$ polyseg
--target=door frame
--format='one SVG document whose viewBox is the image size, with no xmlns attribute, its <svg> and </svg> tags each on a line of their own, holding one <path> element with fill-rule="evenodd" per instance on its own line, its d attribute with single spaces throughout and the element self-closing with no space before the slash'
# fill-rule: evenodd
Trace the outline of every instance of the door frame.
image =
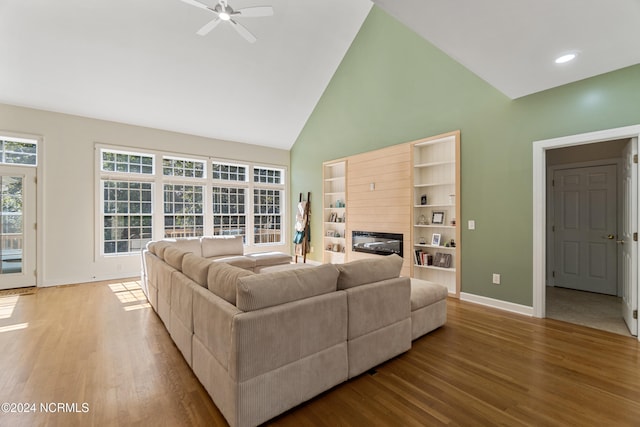
<svg viewBox="0 0 640 427">
<path fill-rule="evenodd" d="M 45 150 L 44 137 L 41 135 L 11 131 L 0 129 L 0 135 L 5 137 L 27 139 L 36 141 L 37 145 L 37 162 L 35 167 L 35 174 L 36 180 L 35 189 L 36 193 L 35 208 L 36 234 L 36 248 L 35 255 L 36 277 L 35 282 L 37 287 L 41 287 L 43 282 L 44 274 L 44 250 L 41 242 L 44 242 L 44 198 L 43 184 L 44 168 L 44 156 Z"/>
<path fill-rule="evenodd" d="M 533 145 L 533 207 L 533 275 L 532 279 L 533 301 L 533 317 L 545 318 L 546 284 L 546 249 L 547 241 L 546 231 L 547 227 L 546 222 L 547 207 L 546 192 L 547 171 L 546 158 L 546 151 L 550 149 L 569 147 L 626 138 L 640 138 L 640 125 L 629 126 L 554 138 L 550 139 L 534 141 Z M 639 263 L 637 257 L 634 262 Z M 634 190 L 638 193 L 638 187 Z M 640 334 L 637 339 L 640 341 Z"/>
<path fill-rule="evenodd" d="M 554 199 L 551 196 L 553 191 L 552 180 L 555 172 L 562 170 L 615 165 L 617 170 L 616 181 L 616 192 L 621 195 L 621 182 L 619 172 L 622 165 L 621 159 L 617 158 L 604 158 L 597 160 L 554 165 L 546 167 L 546 177 L 547 207 L 546 214 L 548 219 L 553 217 L 555 213 Z M 555 255 L 554 244 L 555 234 L 552 230 L 551 225 L 547 223 L 546 228 L 546 264 L 545 269 L 546 278 L 545 285 L 550 286 L 555 286 L 555 281 L 551 274 L 555 260 Z M 617 225 L 616 232 L 618 235 L 621 221 L 622 203 L 621 197 L 617 197 L 616 216 L 616 221 Z M 617 296 L 620 296 L 621 290 L 620 282 L 618 279 L 617 284 Z M 620 275 L 620 264 L 618 261 L 617 266 L 617 274 Z"/>
</svg>

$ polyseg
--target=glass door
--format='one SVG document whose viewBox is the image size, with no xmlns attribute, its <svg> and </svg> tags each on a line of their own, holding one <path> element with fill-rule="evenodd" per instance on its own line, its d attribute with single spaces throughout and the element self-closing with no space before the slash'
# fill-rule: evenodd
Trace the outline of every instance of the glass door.
<svg viewBox="0 0 640 427">
<path fill-rule="evenodd" d="M 0 166 L 0 262 L 0 289 L 6 289 L 35 286 L 36 282 L 35 260 L 36 256 L 35 205 L 36 201 L 35 168 L 29 168 L 6 166 Z"/>
</svg>

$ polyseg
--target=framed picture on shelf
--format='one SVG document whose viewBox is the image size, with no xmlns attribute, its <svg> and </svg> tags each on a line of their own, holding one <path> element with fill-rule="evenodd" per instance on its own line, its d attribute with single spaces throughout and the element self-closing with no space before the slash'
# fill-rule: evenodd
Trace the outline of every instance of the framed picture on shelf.
<svg viewBox="0 0 640 427">
<path fill-rule="evenodd" d="M 445 212 L 443 211 L 433 211 L 432 214 L 432 224 L 444 224 L 445 220 Z"/>
<path fill-rule="evenodd" d="M 440 246 L 441 238 L 441 234 L 437 234 L 435 232 L 432 236 L 431 246 Z"/>
<path fill-rule="evenodd" d="M 433 264 L 433 265 L 437 267 L 444 268 L 450 268 L 451 266 L 452 258 L 451 254 L 446 254 L 437 252 L 434 257 Z"/>
</svg>

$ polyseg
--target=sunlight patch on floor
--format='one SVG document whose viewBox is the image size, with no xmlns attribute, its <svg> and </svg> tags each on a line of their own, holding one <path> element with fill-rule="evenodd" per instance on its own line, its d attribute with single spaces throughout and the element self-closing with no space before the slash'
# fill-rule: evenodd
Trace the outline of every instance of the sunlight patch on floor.
<svg viewBox="0 0 640 427">
<path fill-rule="evenodd" d="M 14 296 L 10 296 L 0 297 L 0 319 L 6 319 L 11 317 L 17 303 L 20 297 L 16 295 Z"/>
<path fill-rule="evenodd" d="M 23 323 L 11 325 L 0 327 L 0 333 L 13 331 L 17 330 L 26 329 L 30 323 L 26 322 L 28 323 Z"/>
<path fill-rule="evenodd" d="M 147 308 L 151 308 L 140 286 L 139 282 L 135 281 L 130 282 L 123 282 L 110 284 L 109 287 L 123 305 L 124 311 L 130 311 Z"/>
</svg>

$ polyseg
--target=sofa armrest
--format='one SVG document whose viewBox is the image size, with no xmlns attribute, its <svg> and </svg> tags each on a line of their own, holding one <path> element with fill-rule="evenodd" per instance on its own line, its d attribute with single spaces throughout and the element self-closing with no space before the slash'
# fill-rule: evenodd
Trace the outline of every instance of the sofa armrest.
<svg viewBox="0 0 640 427">
<path fill-rule="evenodd" d="M 228 363 L 230 355 L 232 339 L 231 338 L 233 318 L 242 312 L 234 306 L 223 299 L 217 296 L 207 289 L 200 287 L 193 288 L 193 323 L 194 333 L 207 349 L 225 369 L 229 369 Z"/>
</svg>

